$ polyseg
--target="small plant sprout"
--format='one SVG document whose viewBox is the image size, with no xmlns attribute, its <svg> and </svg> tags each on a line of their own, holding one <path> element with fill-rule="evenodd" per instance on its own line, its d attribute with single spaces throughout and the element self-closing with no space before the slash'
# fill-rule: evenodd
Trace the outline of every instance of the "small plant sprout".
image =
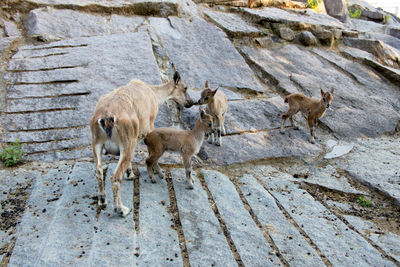
<svg viewBox="0 0 400 267">
<path fill-rule="evenodd" d="M 4 161 L 6 166 L 8 167 L 17 165 L 22 159 L 23 153 L 24 155 L 24 150 L 22 149 L 18 139 L 17 140 L 1 151 L 0 156 L 2 160 L 3 161 Z"/>
<path fill-rule="evenodd" d="M 359 199 L 360 204 L 364 207 L 371 207 L 372 205 L 371 201 L 367 199 L 362 196 L 360 196 Z"/>
</svg>

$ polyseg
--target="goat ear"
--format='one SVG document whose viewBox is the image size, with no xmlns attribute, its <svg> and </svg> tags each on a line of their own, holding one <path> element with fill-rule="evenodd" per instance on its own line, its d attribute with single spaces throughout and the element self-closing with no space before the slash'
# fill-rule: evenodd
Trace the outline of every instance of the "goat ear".
<svg viewBox="0 0 400 267">
<path fill-rule="evenodd" d="M 173 77 L 175 85 L 177 85 L 180 79 L 181 79 L 180 75 L 176 70 Z"/>
<path fill-rule="evenodd" d="M 334 88 L 331 88 L 331 92 L 330 90 L 331 94 L 333 94 L 334 90 Z"/>
<path fill-rule="evenodd" d="M 219 88 L 218 86 L 213 92 L 213 95 L 215 95 Z"/>
<path fill-rule="evenodd" d="M 199 109 L 200 113 L 200 117 L 202 121 L 205 117 L 205 113 L 204 110 L 200 107 Z"/>
<path fill-rule="evenodd" d="M 205 88 L 209 88 L 209 83 L 207 79 L 205 83 Z"/>
<path fill-rule="evenodd" d="M 320 90 L 322 97 L 324 94 L 324 92 L 321 88 Z"/>
<path fill-rule="evenodd" d="M 174 64 L 172 62 L 171 66 L 173 71 L 176 72 L 176 69 Z"/>
</svg>

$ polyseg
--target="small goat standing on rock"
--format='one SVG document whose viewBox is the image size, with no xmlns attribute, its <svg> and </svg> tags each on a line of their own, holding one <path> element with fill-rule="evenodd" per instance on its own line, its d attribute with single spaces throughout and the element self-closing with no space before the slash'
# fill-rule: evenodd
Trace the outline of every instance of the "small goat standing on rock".
<svg viewBox="0 0 400 267">
<path fill-rule="evenodd" d="M 310 131 L 311 139 L 311 143 L 315 144 L 315 130 L 314 128 L 317 123 L 317 119 L 322 118 L 329 107 L 333 99 L 333 93 L 334 89 L 332 87 L 330 92 L 324 92 L 321 88 L 321 99 L 319 100 L 314 99 L 299 93 L 294 93 L 289 95 L 284 98 L 284 102 L 289 104 L 289 110 L 282 116 L 282 120 L 280 128 L 280 132 L 284 135 L 284 126 L 285 120 L 289 118 L 291 125 L 295 129 L 299 129 L 294 124 L 292 116 L 301 111 L 305 115 L 307 115 L 308 124 Z"/>
<path fill-rule="evenodd" d="M 156 181 L 154 177 L 153 168 L 159 175 L 161 179 L 164 176 L 158 164 L 158 161 L 165 151 L 173 151 L 181 153 L 186 172 L 187 188 L 193 189 L 194 181 L 191 174 L 191 159 L 193 155 L 198 153 L 204 140 L 205 133 L 210 133 L 213 129 L 213 121 L 211 116 L 205 113 L 203 109 L 199 108 L 200 116 L 193 130 L 182 130 L 171 128 L 158 128 L 147 135 L 144 140 L 145 144 L 147 145 L 149 156 L 146 160 L 148 174 L 154 184 Z"/>
<path fill-rule="evenodd" d="M 209 114 L 213 117 L 213 121 L 216 129 L 214 132 L 209 134 L 208 139 L 208 143 L 214 143 L 219 146 L 222 144 L 221 138 L 221 134 L 224 135 L 226 134 L 225 128 L 224 126 L 225 116 L 228 109 L 228 103 L 226 95 L 222 91 L 218 91 L 219 88 L 213 90 L 209 88 L 208 80 L 205 84 L 205 89 L 201 92 L 201 97 L 198 102 L 198 105 L 207 104 L 206 109 L 206 113 Z"/>
</svg>

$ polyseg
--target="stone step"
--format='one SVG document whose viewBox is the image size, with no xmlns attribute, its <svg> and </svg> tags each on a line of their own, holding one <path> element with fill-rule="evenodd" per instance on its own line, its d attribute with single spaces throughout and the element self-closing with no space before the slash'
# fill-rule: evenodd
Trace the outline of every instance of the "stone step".
<svg viewBox="0 0 400 267">
<path fill-rule="evenodd" d="M 168 186 L 165 180 L 157 179 L 157 183 L 153 184 L 150 179 L 145 168 L 139 168 L 140 174 L 140 197 L 139 220 L 138 246 L 139 248 L 137 262 L 139 266 L 147 266 L 151 265 L 156 266 L 183 266 L 182 255 L 179 243 L 179 239 L 176 231 L 173 227 L 174 223 L 169 210 L 171 205 L 168 190 Z"/>
<path fill-rule="evenodd" d="M 193 191 L 186 188 L 186 178 L 184 169 L 172 169 L 171 174 L 180 218 L 185 238 L 191 266 L 234 266 L 236 263 L 223 232 L 215 215 L 210 206 L 206 192 L 202 188 L 196 174 L 192 172 L 195 182 Z"/>
<path fill-rule="evenodd" d="M 81 254 L 84 250 L 90 248 L 93 230 L 91 225 L 96 214 L 95 207 L 91 206 L 91 191 L 94 186 L 94 180 L 87 181 L 82 179 L 90 173 L 94 173 L 88 163 L 78 164 L 72 169 L 67 164 L 57 169 L 50 169 L 47 174 L 37 177 L 32 193 L 27 204 L 27 209 L 21 221 L 18 237 L 8 266 L 25 266 L 29 265 L 38 266 L 50 266 L 59 263 L 58 259 L 62 259 L 63 263 L 68 264 L 77 264 L 89 254 Z"/>
<path fill-rule="evenodd" d="M 299 186 L 289 181 L 281 179 L 275 179 L 272 177 L 261 177 L 262 181 L 269 191 L 277 200 L 300 227 L 309 237 L 327 259 L 334 266 L 350 265 L 369 266 L 395 266 L 395 264 L 387 259 L 377 250 L 362 237 L 351 229 L 331 212 L 318 202 L 306 191 L 299 188 Z"/>
<path fill-rule="evenodd" d="M 216 171 L 206 170 L 202 170 L 201 172 L 211 193 L 219 212 L 227 227 L 231 238 L 236 247 L 239 254 L 245 266 L 252 266 L 257 265 L 261 266 L 272 265 L 281 265 L 280 259 L 276 256 L 276 252 L 268 243 L 261 231 L 251 217 L 249 213 L 245 208 L 234 186 L 228 177 Z"/>
<path fill-rule="evenodd" d="M 90 266 L 136 266 L 136 258 L 134 255 L 137 245 L 137 236 L 135 230 L 135 226 L 132 212 L 124 218 L 122 218 L 114 212 L 113 199 L 110 178 L 115 169 L 116 164 L 109 164 L 106 175 L 106 185 L 105 190 L 108 203 L 106 210 L 102 210 L 94 219 L 92 224 L 93 238 L 88 257 L 83 265 Z M 133 181 L 123 180 L 121 184 L 121 196 L 123 204 L 127 207 L 133 209 Z M 90 189 L 91 195 L 98 195 L 98 186 L 93 185 Z M 97 185 L 94 171 L 87 175 L 87 178 L 92 180 Z M 98 207 L 96 202 L 95 207 Z M 91 163 L 92 167 L 95 165 Z"/>
<path fill-rule="evenodd" d="M 322 266 L 324 263 L 317 253 L 300 233 L 298 229 L 291 223 L 287 219 L 276 203 L 274 199 L 267 190 L 264 189 L 252 175 L 244 175 L 240 180 L 240 188 L 253 211 L 265 230 L 271 237 L 275 244 L 286 261 L 291 266 Z"/>
</svg>

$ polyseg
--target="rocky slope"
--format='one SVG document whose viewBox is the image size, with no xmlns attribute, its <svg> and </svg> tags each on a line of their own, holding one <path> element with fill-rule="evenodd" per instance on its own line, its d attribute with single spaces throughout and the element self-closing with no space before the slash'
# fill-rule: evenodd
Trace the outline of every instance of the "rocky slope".
<svg viewBox="0 0 400 267">
<path fill-rule="evenodd" d="M 399 265 L 400 253 L 394 244 L 400 241 L 398 216 L 400 201 L 399 148 L 400 92 L 400 25 L 394 20 L 389 24 L 352 19 L 342 20 L 307 9 L 284 9 L 269 7 L 254 9 L 197 3 L 186 0 L 119 1 L 79 0 L 13 0 L 0 3 L 0 56 L 0 127 L 3 146 L 19 138 L 30 162 L 18 170 L 2 171 L 2 208 L 17 214 L 2 213 L 2 264 L 25 265 L 33 257 L 37 265 L 67 263 L 74 264 L 107 265 L 116 260 L 119 265 L 174 262 L 179 265 L 236 265 L 265 264 L 270 261 L 275 265 L 347 265 L 362 262 L 368 265 Z M 124 184 L 124 201 L 135 209 L 130 217 L 116 221 L 110 206 L 106 212 L 96 211 L 91 198 L 96 191 L 92 172 L 89 121 L 99 97 L 134 78 L 156 85 L 171 78 L 171 63 L 175 64 L 194 99 L 198 98 L 206 80 L 227 94 L 229 105 L 222 148 L 205 143 L 196 162 L 197 170 L 196 189 L 192 193 L 184 190 L 179 180 L 171 179 L 152 186 L 142 168 L 140 179 Z M 299 114 L 295 119 L 301 130 L 288 128 L 285 135 L 278 133 L 281 116 L 288 109 L 282 99 L 287 93 L 300 92 L 319 99 L 320 91 L 335 88 L 334 101 L 317 128 L 317 144 L 311 145 L 305 119 Z M 178 113 L 173 102 L 161 107 L 155 126 L 192 127 L 198 113 L 196 106 Z M 161 160 L 169 170 L 169 177 L 184 177 L 177 164 L 182 164 L 178 155 L 169 154 Z M 141 167 L 147 154 L 145 145 L 139 143 L 134 160 Z M 373 200 L 373 210 L 359 204 L 359 195 Z M 63 224 L 78 233 L 79 238 L 66 234 Z M 203 256 L 213 254 L 217 246 L 220 250 L 210 262 Z M 151 254 L 158 247 L 166 250 L 158 255 Z M 109 177 L 115 166 L 111 163 L 107 167 Z M 21 201 L 17 206 L 12 201 L 16 194 Z M 114 158 L 108 158 L 106 162 L 116 162 Z"/>
</svg>

